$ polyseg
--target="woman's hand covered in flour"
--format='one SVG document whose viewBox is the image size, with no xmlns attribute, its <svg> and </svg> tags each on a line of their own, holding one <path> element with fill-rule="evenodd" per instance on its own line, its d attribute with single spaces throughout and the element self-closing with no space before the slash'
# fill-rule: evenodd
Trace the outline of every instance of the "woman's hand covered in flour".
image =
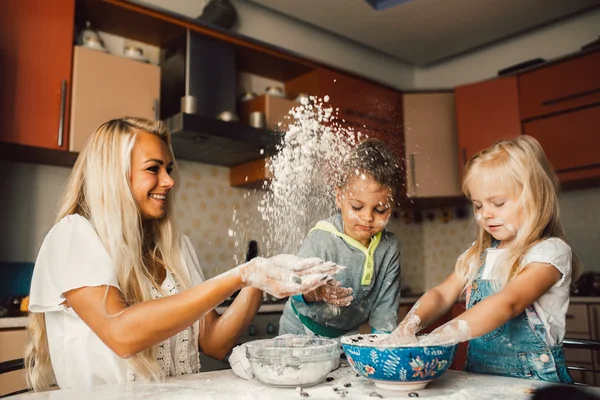
<svg viewBox="0 0 600 400">
<path fill-rule="evenodd" d="M 469 325 L 465 320 L 455 319 L 441 326 L 428 335 L 423 340 L 419 341 L 421 345 L 426 345 L 430 346 L 437 345 L 452 345 L 472 339 L 471 332 Z"/>
<path fill-rule="evenodd" d="M 283 254 L 266 259 L 258 257 L 239 267 L 240 275 L 242 279 L 246 284 L 265 291 L 274 296 L 280 298 L 310 291 L 324 285 L 330 280 L 332 275 L 340 271 L 344 268 L 331 262 L 325 262 L 318 258 L 301 258 L 294 255 Z"/>
<path fill-rule="evenodd" d="M 324 285 L 319 287 L 318 288 L 303 295 L 304 298 L 307 303 L 322 301 L 337 306 L 349 306 L 354 298 L 352 295 L 353 290 L 350 288 L 341 287 L 341 282 L 335 280 L 331 280 Z"/>
</svg>

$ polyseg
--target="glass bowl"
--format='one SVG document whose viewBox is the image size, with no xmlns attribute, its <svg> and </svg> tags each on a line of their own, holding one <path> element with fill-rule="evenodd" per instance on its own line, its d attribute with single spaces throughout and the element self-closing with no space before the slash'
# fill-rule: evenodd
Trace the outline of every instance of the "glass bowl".
<svg viewBox="0 0 600 400">
<path fill-rule="evenodd" d="M 308 336 L 288 336 L 288 337 L 259 340 L 246 343 L 246 354 L 256 378 L 267 385 L 278 387 L 304 387 L 316 385 L 324 380 L 327 375 L 333 368 L 340 355 L 338 343 L 333 340 Z"/>
<path fill-rule="evenodd" d="M 425 388 L 430 382 L 439 377 L 446 371 L 453 361 L 458 345 L 414 346 L 394 346 L 377 344 L 377 340 L 387 335 L 381 334 L 359 335 L 361 334 L 341 338 L 342 348 L 350 364 L 357 373 L 374 382 L 377 387 L 387 390 L 406 391 L 411 391 Z"/>
</svg>

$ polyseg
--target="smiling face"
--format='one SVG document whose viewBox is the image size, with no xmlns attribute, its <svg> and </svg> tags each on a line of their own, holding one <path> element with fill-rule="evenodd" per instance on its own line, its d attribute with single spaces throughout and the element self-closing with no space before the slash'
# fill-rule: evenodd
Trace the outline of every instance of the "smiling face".
<svg viewBox="0 0 600 400">
<path fill-rule="evenodd" d="M 489 233 L 497 240 L 503 241 L 500 247 L 504 247 L 514 239 L 522 223 L 522 215 L 521 208 L 518 204 L 518 195 L 511 190 L 503 188 L 502 185 L 494 184 L 488 179 L 473 179 L 468 186 L 470 197 L 473 204 L 475 214 L 475 218 L 479 226 Z"/>
<path fill-rule="evenodd" d="M 391 214 L 392 194 L 390 188 L 383 186 L 368 175 L 362 175 L 351 179 L 344 188 L 338 189 L 336 196 L 336 205 L 340 208 L 344 224 L 344 233 L 348 235 L 368 247 L 371 237 L 384 229 L 388 222 Z"/>
<path fill-rule="evenodd" d="M 173 163 L 169 154 L 168 146 L 157 135 L 146 133 L 139 133 L 132 150 L 131 159 L 131 174 L 130 178 L 132 190 L 137 202 L 143 219 L 148 220 L 161 218 L 165 215 L 169 192 L 173 187 L 175 183 L 170 175 L 173 167 Z"/>
</svg>

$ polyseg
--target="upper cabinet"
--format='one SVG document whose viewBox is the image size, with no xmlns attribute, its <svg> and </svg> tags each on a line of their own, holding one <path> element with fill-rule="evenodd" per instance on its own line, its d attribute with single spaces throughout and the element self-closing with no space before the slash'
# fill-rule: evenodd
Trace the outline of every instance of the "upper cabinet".
<svg viewBox="0 0 600 400">
<path fill-rule="evenodd" d="M 461 167 L 465 165 L 469 158 L 481 150 L 489 146 L 500 139 L 513 138 L 521 134 L 521 122 L 519 112 L 518 87 L 517 77 L 510 77 L 455 87 L 456 115 L 458 135 L 459 161 Z"/>
<path fill-rule="evenodd" d="M 0 141 L 54 149 L 67 149 L 68 137 L 67 131 L 74 27 L 75 0 L 48 1 L 44 0 L 21 0 L 4 2 L 0 14 L 0 44 L 2 56 L 2 72 L 0 76 L 0 133 Z"/>
<path fill-rule="evenodd" d="M 411 198 L 453 197 L 462 196 L 460 180 L 457 145 L 454 93 L 450 92 L 440 93 L 417 93 L 403 94 L 403 108 L 406 173 L 406 195 Z"/>
<path fill-rule="evenodd" d="M 157 119 L 158 107 L 160 96 L 160 67 L 154 65 L 133 60 L 80 46 L 76 46 L 74 51 L 73 70 L 73 83 L 71 119 L 70 151 L 78 152 L 82 150 L 87 140 L 97 126 L 108 120 L 130 115 L 150 119 Z"/>
<path fill-rule="evenodd" d="M 521 134 L 528 134 L 540 142 L 562 185 L 575 187 L 600 181 L 600 136 L 598 132 L 600 121 L 600 51 L 594 50 L 566 57 L 543 66 L 510 76 L 455 88 L 460 165 L 464 165 L 470 156 L 500 139 L 513 138 Z"/>
<path fill-rule="evenodd" d="M 560 63 L 519 75 L 518 79 L 519 91 L 519 101 L 521 117 L 525 122 L 532 119 L 570 111 L 600 104 L 600 50 L 579 57 L 566 60 Z"/>
<path fill-rule="evenodd" d="M 321 68 L 285 82 L 286 93 L 292 97 L 304 93 L 322 98 L 328 95 L 331 105 L 339 110 L 337 115 L 339 123 L 371 137 L 380 139 L 386 142 L 400 158 L 403 153 L 402 148 L 403 144 L 401 135 L 402 117 L 402 94 L 398 91 L 341 73 Z"/>
<path fill-rule="evenodd" d="M 572 58 L 550 66 L 519 75 L 519 100 L 524 133 L 535 137 L 542 145 L 561 182 L 565 185 L 589 179 L 596 179 L 600 177 L 600 137 L 599 133 L 600 121 L 600 51 L 595 51 L 576 58 Z"/>
</svg>

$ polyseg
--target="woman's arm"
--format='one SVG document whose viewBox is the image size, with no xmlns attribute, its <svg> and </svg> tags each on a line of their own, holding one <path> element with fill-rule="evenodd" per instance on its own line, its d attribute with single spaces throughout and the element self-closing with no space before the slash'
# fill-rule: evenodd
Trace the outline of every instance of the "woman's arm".
<svg viewBox="0 0 600 400">
<path fill-rule="evenodd" d="M 206 314 L 237 290 L 248 285 L 264 289 L 270 293 L 280 297 L 312 290 L 325 283 L 330 275 L 339 271 L 341 267 L 315 259 L 305 259 L 276 256 L 268 259 L 258 257 L 245 264 L 178 294 L 135 304 L 131 306 L 126 305 L 119 290 L 113 286 L 83 287 L 63 293 L 66 302 L 109 348 L 122 357 L 129 357 L 176 334 Z"/>
<path fill-rule="evenodd" d="M 234 274 L 226 274 L 209 280 L 190 289 L 174 295 L 138 303 L 127 307 L 119 290 L 113 286 L 83 287 L 63 293 L 67 303 L 79 316 L 99 337 L 108 347 L 121 357 L 127 358 L 176 334 L 192 324 L 213 309 L 234 292 L 244 286 L 241 276 Z"/>
<path fill-rule="evenodd" d="M 469 340 L 490 332 L 516 317 L 548 291 L 553 285 L 561 279 L 561 273 L 555 268 L 547 264 L 537 263 L 531 263 L 499 292 L 481 301 L 451 321 L 432 332 L 424 343 L 456 343 Z"/>
<path fill-rule="evenodd" d="M 213 358 L 223 360 L 231 350 L 237 343 L 239 338 L 248 327 L 253 319 L 261 304 L 263 291 L 253 288 L 246 288 L 241 290 L 234 301 L 220 317 L 214 310 L 207 314 L 204 319 L 204 328 L 199 338 L 199 347 L 205 354 Z"/>
</svg>

